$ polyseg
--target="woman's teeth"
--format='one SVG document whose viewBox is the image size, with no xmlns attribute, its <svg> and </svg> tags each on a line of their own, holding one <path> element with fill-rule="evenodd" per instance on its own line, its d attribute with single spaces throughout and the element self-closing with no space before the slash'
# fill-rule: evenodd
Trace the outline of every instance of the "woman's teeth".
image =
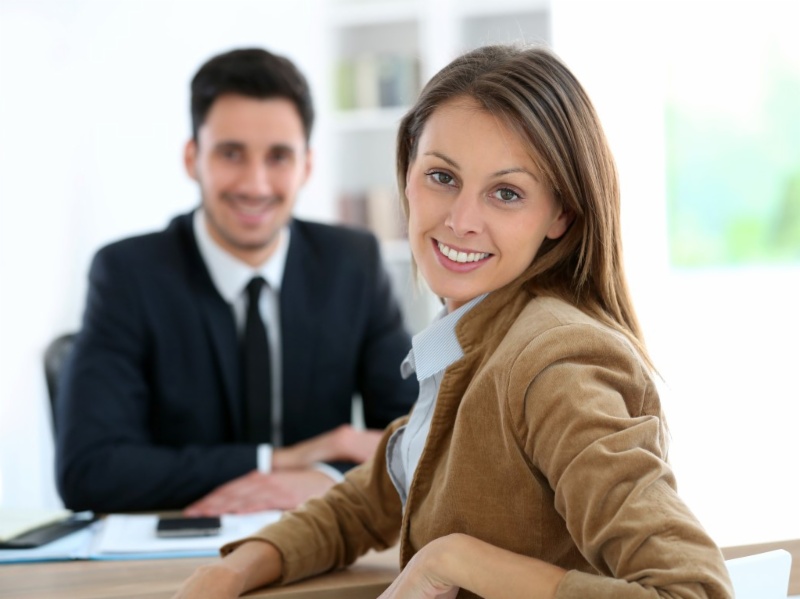
<svg viewBox="0 0 800 599">
<path fill-rule="evenodd" d="M 440 242 L 438 242 L 438 248 L 441 253 L 452 261 L 462 263 L 476 262 L 484 259 L 490 256 L 490 254 L 482 252 L 473 253 L 459 252 L 451 248 Z"/>
</svg>

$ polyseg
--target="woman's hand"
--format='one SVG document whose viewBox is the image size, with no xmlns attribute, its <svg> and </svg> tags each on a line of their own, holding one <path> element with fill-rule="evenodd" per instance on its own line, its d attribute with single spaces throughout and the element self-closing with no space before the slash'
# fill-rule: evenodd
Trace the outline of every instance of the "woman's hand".
<svg viewBox="0 0 800 599">
<path fill-rule="evenodd" d="M 401 573 L 384 593 L 378 599 L 453 599 L 459 591 L 459 587 L 451 583 L 446 576 L 448 553 L 448 536 L 435 540 L 428 544 L 411 559 Z"/>
<path fill-rule="evenodd" d="M 379 599 L 452 599 L 462 587 L 486 599 L 553 599 L 565 573 L 563 569 L 535 558 L 519 555 L 464 534 L 454 533 L 434 540 L 424 547 L 413 557 L 398 577 Z"/>
<path fill-rule="evenodd" d="M 270 543 L 258 541 L 248 541 L 239 546 L 219 562 L 198 568 L 179 588 L 172 599 L 233 599 L 245 592 L 268 584 L 275 581 L 280 577 L 283 565 L 280 552 Z"/>
<path fill-rule="evenodd" d="M 216 564 L 198 568 L 181 586 L 172 599 L 233 599 L 239 597 L 244 591 L 244 582 L 241 574 L 229 568 L 221 562 Z"/>
</svg>

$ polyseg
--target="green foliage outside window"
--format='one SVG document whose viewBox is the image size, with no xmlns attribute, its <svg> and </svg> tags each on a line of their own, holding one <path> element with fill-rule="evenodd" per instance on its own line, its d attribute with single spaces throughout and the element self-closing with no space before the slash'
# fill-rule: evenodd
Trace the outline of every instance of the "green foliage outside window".
<svg viewBox="0 0 800 599">
<path fill-rule="evenodd" d="M 791 42 L 787 28 L 783 38 L 774 31 L 747 39 L 733 36 L 709 53 L 702 55 L 689 53 L 671 58 L 667 113 L 667 197 L 671 264 L 681 267 L 724 266 L 800 263 L 800 59 L 797 42 Z"/>
</svg>

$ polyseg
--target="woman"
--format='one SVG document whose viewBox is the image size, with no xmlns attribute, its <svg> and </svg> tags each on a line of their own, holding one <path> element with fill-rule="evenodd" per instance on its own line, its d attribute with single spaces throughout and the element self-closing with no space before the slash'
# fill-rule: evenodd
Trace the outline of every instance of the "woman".
<svg viewBox="0 0 800 599">
<path fill-rule="evenodd" d="M 673 475 L 666 461 L 666 431 L 648 357 L 623 275 L 619 218 L 619 192 L 614 164 L 594 109 L 580 84 L 562 63 L 544 48 L 484 47 L 457 58 L 433 78 L 399 126 L 397 165 L 400 194 L 408 219 L 409 241 L 418 270 L 446 306 L 441 317 L 416 338 L 402 369 L 420 380 L 420 396 L 411 416 L 390 425 L 373 460 L 349 474 L 344 482 L 251 538 L 225 548 L 221 563 L 199 570 L 181 589 L 179 597 L 230 596 L 278 580 L 286 582 L 347 565 L 370 548 L 382 549 L 399 541 L 403 572 L 382 597 L 615 598 L 725 598 L 733 596 L 721 553 L 677 495 Z"/>
</svg>

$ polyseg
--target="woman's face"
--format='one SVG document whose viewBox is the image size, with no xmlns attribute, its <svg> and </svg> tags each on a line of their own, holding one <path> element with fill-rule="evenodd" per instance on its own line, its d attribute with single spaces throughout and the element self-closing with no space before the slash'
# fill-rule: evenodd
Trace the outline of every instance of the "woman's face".
<svg viewBox="0 0 800 599">
<path fill-rule="evenodd" d="M 438 107 L 429 118 L 418 141 L 416 157 L 408 169 L 406 191 L 409 209 L 409 241 L 418 267 L 433 292 L 444 299 L 449 312 L 484 293 L 498 289 L 518 277 L 530 265 L 544 238 L 555 239 L 563 235 L 571 219 L 555 200 L 521 139 L 500 121 L 469 99 L 457 99 Z"/>
</svg>

